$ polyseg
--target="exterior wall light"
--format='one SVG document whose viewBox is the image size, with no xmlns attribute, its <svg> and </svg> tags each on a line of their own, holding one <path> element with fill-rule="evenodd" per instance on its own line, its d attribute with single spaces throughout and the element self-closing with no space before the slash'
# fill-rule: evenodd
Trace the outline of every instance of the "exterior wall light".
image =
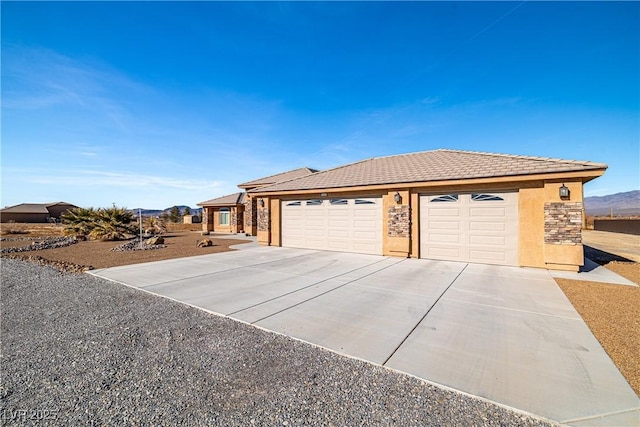
<svg viewBox="0 0 640 427">
<path fill-rule="evenodd" d="M 402 198 L 399 192 L 396 192 L 394 195 L 394 201 L 397 203 L 401 203 L 402 199 Z"/>
<path fill-rule="evenodd" d="M 560 199 L 564 200 L 568 200 L 570 197 L 570 192 L 569 188 L 564 185 L 564 182 L 561 187 L 559 189 L 559 195 Z"/>
<path fill-rule="evenodd" d="M 260 207 L 264 207 L 265 205 L 265 203 L 263 199 L 261 199 L 263 198 L 259 199 L 258 203 Z"/>
</svg>

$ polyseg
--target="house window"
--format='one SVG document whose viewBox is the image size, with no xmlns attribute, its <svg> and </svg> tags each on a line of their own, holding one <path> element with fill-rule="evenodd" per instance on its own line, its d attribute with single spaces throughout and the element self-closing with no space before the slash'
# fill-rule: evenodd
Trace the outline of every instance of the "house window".
<svg viewBox="0 0 640 427">
<path fill-rule="evenodd" d="M 502 201 L 505 200 L 501 197 L 495 195 L 487 194 L 472 194 L 471 199 L 474 201 Z"/>
<path fill-rule="evenodd" d="M 323 200 L 322 202 L 322 200 L 315 199 L 317 200 L 310 200 L 306 201 L 306 205 L 309 206 L 318 206 L 322 205 Z"/>
<path fill-rule="evenodd" d="M 460 197 L 456 194 L 450 194 L 448 195 L 436 196 L 431 199 L 430 202 L 454 202 L 458 201 L 458 197 Z"/>
<path fill-rule="evenodd" d="M 229 208 L 221 208 L 219 212 L 219 224 L 222 226 L 229 226 L 230 212 Z"/>
<path fill-rule="evenodd" d="M 301 206 L 301 201 L 293 201 L 288 203 L 287 202 L 286 206 Z"/>
<path fill-rule="evenodd" d="M 348 200 L 346 199 L 331 199 L 330 202 L 331 205 L 346 205 L 348 204 Z"/>
<path fill-rule="evenodd" d="M 367 204 L 376 204 L 375 201 L 368 200 L 364 199 L 356 199 L 355 202 L 356 205 Z"/>
</svg>

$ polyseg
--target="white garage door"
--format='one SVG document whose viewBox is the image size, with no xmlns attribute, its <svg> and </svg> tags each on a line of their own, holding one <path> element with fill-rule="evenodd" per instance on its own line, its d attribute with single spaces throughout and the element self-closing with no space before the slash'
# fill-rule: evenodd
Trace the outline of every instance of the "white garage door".
<svg viewBox="0 0 640 427">
<path fill-rule="evenodd" d="M 420 197 L 420 237 L 421 257 L 425 258 L 471 262 L 506 265 L 518 265 L 518 192 L 488 193 L 425 195 Z"/>
<path fill-rule="evenodd" d="M 382 254 L 382 205 L 381 198 L 337 198 L 332 199 L 296 200 L 282 202 L 282 246 L 291 247 L 374 254 Z"/>
</svg>

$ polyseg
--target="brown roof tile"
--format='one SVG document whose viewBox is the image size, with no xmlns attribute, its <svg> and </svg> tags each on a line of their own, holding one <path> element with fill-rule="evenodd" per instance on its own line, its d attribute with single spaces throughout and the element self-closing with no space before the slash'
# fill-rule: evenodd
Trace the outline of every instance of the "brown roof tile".
<svg viewBox="0 0 640 427">
<path fill-rule="evenodd" d="M 608 168 L 606 164 L 590 162 L 537 157 L 441 149 L 436 150 L 369 159 L 263 187 L 249 192 L 270 192 L 338 188 L 386 184 L 410 183 L 497 177 L 591 170 Z"/>
<path fill-rule="evenodd" d="M 305 167 L 277 174 L 243 183 L 238 185 L 239 188 L 251 188 L 277 183 L 282 181 L 286 181 L 297 178 L 309 175 L 317 172 L 317 170 Z"/>
<path fill-rule="evenodd" d="M 199 206 L 230 206 L 239 204 L 243 203 L 245 193 L 241 192 L 236 193 L 220 197 L 198 203 L 196 204 Z"/>
</svg>

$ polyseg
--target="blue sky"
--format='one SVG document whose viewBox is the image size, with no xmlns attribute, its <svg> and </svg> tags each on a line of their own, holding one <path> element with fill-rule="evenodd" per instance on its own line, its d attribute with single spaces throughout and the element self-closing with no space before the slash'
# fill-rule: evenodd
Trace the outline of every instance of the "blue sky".
<svg viewBox="0 0 640 427">
<path fill-rule="evenodd" d="M 82 206 L 111 206 L 163 208 L 178 204 L 188 205 L 238 191 L 236 184 L 302 166 L 323 169 L 372 157 L 443 148 L 598 161 L 610 165 L 606 175 L 586 185 L 585 195 L 601 195 L 640 189 L 640 3 L 476 2 L 306 2 L 302 3 L 250 2 L 6 2 L 1 2 L 2 60 L 2 206 L 28 202 L 66 201 Z"/>
</svg>

